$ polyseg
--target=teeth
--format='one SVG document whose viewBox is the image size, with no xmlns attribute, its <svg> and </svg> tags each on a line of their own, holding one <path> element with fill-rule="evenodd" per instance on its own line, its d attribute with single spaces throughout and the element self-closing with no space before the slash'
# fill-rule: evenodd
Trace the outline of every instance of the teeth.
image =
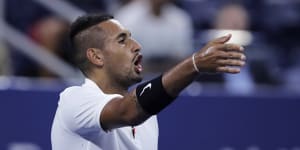
<svg viewBox="0 0 300 150">
<path fill-rule="evenodd" d="M 138 56 L 138 57 L 134 64 L 136 65 L 140 64 L 141 60 L 141 57 Z"/>
</svg>

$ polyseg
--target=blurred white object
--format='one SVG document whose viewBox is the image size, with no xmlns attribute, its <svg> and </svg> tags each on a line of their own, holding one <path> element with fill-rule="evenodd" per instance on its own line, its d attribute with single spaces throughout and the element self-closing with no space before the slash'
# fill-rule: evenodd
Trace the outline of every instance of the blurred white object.
<svg viewBox="0 0 300 150">
<path fill-rule="evenodd" d="M 228 93 L 234 94 L 243 95 L 252 93 L 255 89 L 255 85 L 253 80 L 251 76 L 247 66 L 245 66 L 241 71 L 239 74 L 233 74 L 235 75 L 230 74 L 226 74 L 225 77 L 225 86 Z"/>
<path fill-rule="evenodd" d="M 151 1 L 134 1 L 121 8 L 115 15 L 116 19 L 117 19 L 127 28 L 131 31 L 133 36 L 143 47 L 142 52 L 146 59 L 152 56 L 170 56 L 176 58 L 181 58 L 185 57 L 192 52 L 192 36 L 193 32 L 192 21 L 190 17 L 187 13 L 171 3 L 166 3 L 160 7 L 161 11 L 160 15 L 156 16 L 153 12 L 150 6 Z"/>
<path fill-rule="evenodd" d="M 9 75 L 11 71 L 10 60 L 9 53 L 5 46 L 2 42 L 0 38 L 0 75 Z"/>
<path fill-rule="evenodd" d="M 186 89 L 187 94 L 190 96 L 198 96 L 202 93 L 203 89 L 203 88 L 200 83 L 196 82 L 194 82 L 190 84 Z"/>
<path fill-rule="evenodd" d="M 296 66 L 292 68 L 291 68 L 285 72 L 285 87 L 291 91 L 300 94 L 300 90 L 299 86 L 300 82 L 300 65 Z"/>
<path fill-rule="evenodd" d="M 242 45 L 246 46 L 251 44 L 253 40 L 253 36 L 252 36 L 251 32 L 250 32 L 246 30 L 228 30 L 215 29 L 211 30 L 207 30 L 207 36 L 208 39 L 212 39 L 226 35 L 230 33 L 232 36 L 228 43 L 233 43 Z"/>
<path fill-rule="evenodd" d="M 22 143 L 16 143 L 18 142 L 9 144 L 8 149 L 9 150 L 41 150 L 41 148 L 37 145 L 33 143 L 24 143 L 26 142 Z"/>
<path fill-rule="evenodd" d="M 37 2 L 48 8 L 48 9 L 52 11 L 58 15 L 62 17 L 71 22 L 73 22 L 77 17 L 82 15 L 86 13 L 75 6 L 73 5 L 72 5 L 66 1 L 60 0 L 50 0 L 52 1 L 46 0 L 34 0 Z"/>
</svg>

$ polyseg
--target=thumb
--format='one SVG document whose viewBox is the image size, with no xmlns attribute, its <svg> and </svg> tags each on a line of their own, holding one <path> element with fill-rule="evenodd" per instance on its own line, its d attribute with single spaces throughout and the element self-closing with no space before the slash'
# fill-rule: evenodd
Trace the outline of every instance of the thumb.
<svg viewBox="0 0 300 150">
<path fill-rule="evenodd" d="M 227 34 L 227 35 L 217 38 L 212 41 L 212 43 L 221 44 L 223 44 L 230 40 L 230 39 L 232 35 L 231 34 Z"/>
</svg>

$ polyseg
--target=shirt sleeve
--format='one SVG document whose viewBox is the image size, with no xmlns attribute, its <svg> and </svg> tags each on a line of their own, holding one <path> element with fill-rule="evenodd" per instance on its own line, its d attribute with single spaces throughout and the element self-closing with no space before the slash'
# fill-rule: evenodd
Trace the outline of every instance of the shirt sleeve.
<svg viewBox="0 0 300 150">
<path fill-rule="evenodd" d="M 59 107 L 62 120 L 67 128 L 76 133 L 83 136 L 92 133 L 99 132 L 101 135 L 104 131 L 100 124 L 100 115 L 104 107 L 108 102 L 114 98 L 121 97 L 120 95 L 115 94 L 111 95 L 107 95 L 103 93 L 91 91 L 74 90 L 66 94 L 61 94 Z"/>
</svg>

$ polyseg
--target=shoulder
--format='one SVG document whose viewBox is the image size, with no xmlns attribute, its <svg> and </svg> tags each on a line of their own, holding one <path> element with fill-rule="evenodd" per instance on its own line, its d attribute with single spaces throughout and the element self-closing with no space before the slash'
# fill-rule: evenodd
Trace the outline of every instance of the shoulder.
<svg viewBox="0 0 300 150">
<path fill-rule="evenodd" d="M 60 99 L 59 103 L 61 104 L 76 105 L 88 102 L 98 102 L 100 103 L 104 101 L 108 101 L 114 98 L 118 97 L 122 97 L 121 95 L 117 94 L 105 94 L 100 88 L 91 86 L 81 85 L 83 86 L 74 86 L 66 88 L 65 90 L 60 93 Z"/>
<path fill-rule="evenodd" d="M 91 130 L 99 130 L 100 128 L 99 120 L 100 114 L 102 110 L 107 103 L 114 98 L 122 96 L 115 94 L 107 94 L 103 93 L 101 89 L 95 84 L 91 80 L 87 82 L 80 86 L 74 86 L 67 88 L 62 92 L 61 91 L 58 109 L 61 119 L 68 128 L 79 133 L 83 133 L 87 132 Z"/>
<path fill-rule="evenodd" d="M 89 96 L 90 94 L 94 96 L 98 95 L 99 96 L 103 95 L 104 96 L 103 92 L 100 90 L 98 90 L 94 88 L 87 87 L 82 85 L 83 86 L 72 86 L 67 88 L 63 91 L 60 93 L 60 97 L 81 97 L 88 94 Z"/>
<path fill-rule="evenodd" d="M 78 86 L 72 86 L 67 88 L 63 91 L 60 94 L 61 99 L 63 97 L 80 98 L 81 98 L 88 95 L 89 96 L 105 96 L 105 95 L 101 89 L 99 88 L 95 82 L 91 80 L 86 78 L 84 83 L 82 85 Z"/>
</svg>

